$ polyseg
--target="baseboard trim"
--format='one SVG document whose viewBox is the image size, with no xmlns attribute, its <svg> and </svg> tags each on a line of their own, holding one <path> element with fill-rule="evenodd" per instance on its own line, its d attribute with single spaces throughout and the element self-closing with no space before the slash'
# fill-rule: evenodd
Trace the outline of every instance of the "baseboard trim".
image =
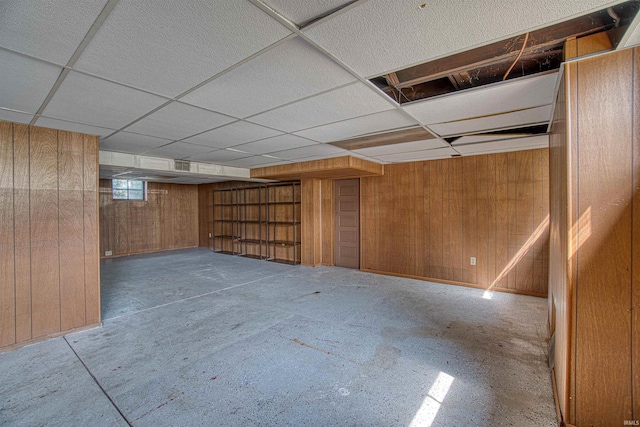
<svg viewBox="0 0 640 427">
<path fill-rule="evenodd" d="M 62 336 L 91 329 L 102 326 L 102 322 L 92 324 L 70 329 L 46 335 L 21 342 L 2 347 L 0 347 L 0 353 L 3 353 L 15 350 L 20 348 L 38 343 Z"/>
<path fill-rule="evenodd" d="M 137 255 L 154 253 L 158 253 L 178 250 L 196 248 L 201 247 L 203 246 L 194 245 L 196 246 L 187 246 L 183 247 L 166 249 L 147 251 L 133 252 L 125 254 L 121 254 L 108 256 L 101 256 L 100 259 L 108 259 L 121 257 Z M 209 249 L 210 248 L 204 247 L 205 248 Z"/>
<path fill-rule="evenodd" d="M 509 289 L 500 288 L 494 287 L 490 289 L 486 286 L 469 283 L 445 280 L 419 276 L 400 273 L 387 272 L 378 270 L 361 268 L 360 271 L 384 275 L 408 278 L 444 284 L 467 287 L 485 290 L 531 296 L 543 298 L 547 298 L 547 294 Z"/>
</svg>

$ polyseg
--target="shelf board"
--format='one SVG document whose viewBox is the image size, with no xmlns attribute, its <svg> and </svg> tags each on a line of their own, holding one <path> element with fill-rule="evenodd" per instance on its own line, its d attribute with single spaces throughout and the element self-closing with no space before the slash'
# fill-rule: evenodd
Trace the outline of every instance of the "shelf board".
<svg viewBox="0 0 640 427">
<path fill-rule="evenodd" d="M 302 202 L 298 201 L 280 201 L 278 202 L 267 202 L 268 205 L 284 205 L 299 204 Z"/>
<path fill-rule="evenodd" d="M 240 236 L 228 235 L 214 235 L 214 238 L 221 238 L 234 239 L 238 239 L 239 237 Z"/>
<path fill-rule="evenodd" d="M 238 202 L 238 206 L 242 207 L 243 206 L 258 206 L 265 205 L 266 207 L 267 203 L 265 202 L 260 202 L 262 203 L 257 202 L 253 203 L 244 203 L 240 202 L 239 204 Z"/>
<path fill-rule="evenodd" d="M 231 251 L 223 250 L 214 250 L 214 252 L 229 255 L 236 255 L 236 253 Z"/>
<path fill-rule="evenodd" d="M 301 242 L 288 241 L 277 240 L 275 241 L 269 241 L 268 244 L 274 244 L 280 246 L 300 246 L 301 244 Z"/>
<path fill-rule="evenodd" d="M 240 254 L 241 257 L 249 258 L 254 259 L 261 260 L 265 258 L 264 256 L 249 254 Z"/>
<path fill-rule="evenodd" d="M 268 258 L 267 261 L 274 262 L 291 265 L 295 265 L 299 264 L 299 263 L 292 260 L 276 258 Z"/>
<path fill-rule="evenodd" d="M 269 224 L 282 225 L 299 225 L 302 223 L 299 221 L 268 221 L 265 223 Z"/>
<path fill-rule="evenodd" d="M 266 240 L 252 239 L 239 239 L 239 241 L 243 243 L 260 244 L 264 242 L 266 243 Z"/>
<path fill-rule="evenodd" d="M 238 206 L 238 204 L 234 203 L 215 203 L 211 206 L 217 207 L 215 206 Z"/>
</svg>

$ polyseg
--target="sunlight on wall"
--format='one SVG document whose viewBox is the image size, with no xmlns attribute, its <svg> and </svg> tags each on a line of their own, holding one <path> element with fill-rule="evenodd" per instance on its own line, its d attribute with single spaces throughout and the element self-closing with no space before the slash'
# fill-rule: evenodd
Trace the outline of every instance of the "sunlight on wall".
<svg viewBox="0 0 640 427">
<path fill-rule="evenodd" d="M 441 405 L 449 390 L 454 378 L 446 373 L 440 372 L 437 377 L 428 394 L 425 398 L 420 408 L 414 417 L 409 427 L 430 427 L 432 424 L 439 410 Z"/>
<path fill-rule="evenodd" d="M 592 219 L 591 206 L 589 206 L 574 225 L 572 227 L 570 231 L 570 239 L 569 258 L 570 260 L 577 251 L 592 234 Z"/>
<path fill-rule="evenodd" d="M 545 219 L 541 222 L 514 256 L 507 264 L 501 272 L 487 289 L 482 297 L 486 299 L 491 299 L 492 295 L 487 293 L 493 288 L 494 288 L 499 281 L 506 277 L 508 273 L 512 270 L 537 241 L 545 232 L 549 226 L 550 217 L 548 214 Z"/>
</svg>

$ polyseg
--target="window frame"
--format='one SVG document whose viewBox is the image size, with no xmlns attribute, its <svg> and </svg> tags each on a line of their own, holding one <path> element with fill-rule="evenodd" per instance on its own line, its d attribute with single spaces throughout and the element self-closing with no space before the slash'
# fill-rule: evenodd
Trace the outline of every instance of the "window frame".
<svg viewBox="0 0 640 427">
<path fill-rule="evenodd" d="M 140 201 L 142 202 L 147 201 L 147 182 L 142 180 L 135 180 L 112 178 L 112 186 L 111 193 L 113 201 Z M 130 182 L 141 183 L 143 188 L 132 188 Z M 116 191 L 122 192 L 122 191 L 126 192 L 126 197 L 116 197 Z M 131 198 L 131 193 L 136 193 L 134 194 L 142 193 L 142 198 Z M 116 181 L 124 182 L 126 183 L 124 186 L 120 184 L 116 187 Z"/>
</svg>

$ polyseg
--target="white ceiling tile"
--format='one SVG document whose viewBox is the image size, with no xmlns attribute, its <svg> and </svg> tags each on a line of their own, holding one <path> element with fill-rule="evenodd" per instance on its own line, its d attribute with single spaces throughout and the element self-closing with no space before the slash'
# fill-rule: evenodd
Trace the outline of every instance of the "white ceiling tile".
<svg viewBox="0 0 640 427">
<path fill-rule="evenodd" d="M 638 17 L 637 16 L 635 20 L 639 22 L 635 27 L 635 28 L 625 43 L 624 47 L 626 48 L 634 46 L 640 44 L 640 21 Z"/>
<path fill-rule="evenodd" d="M 108 138 L 100 141 L 100 150 L 123 152 L 133 154 L 139 154 L 172 142 L 169 140 L 138 134 L 125 132 L 119 132 Z"/>
<path fill-rule="evenodd" d="M 485 154 L 505 152 L 544 148 L 549 147 L 549 139 L 548 135 L 540 135 L 534 137 L 505 140 L 496 141 L 483 143 L 479 143 L 461 146 L 456 146 L 456 150 L 464 155 Z"/>
<path fill-rule="evenodd" d="M 514 111 L 553 103 L 555 95 L 555 90 L 558 73 L 527 77 L 512 80 L 423 101 L 412 103 L 403 108 L 423 124 L 431 124 L 485 116 L 498 113 Z"/>
<path fill-rule="evenodd" d="M 178 2 L 171 0 L 140 1 L 136 0 L 121 0 L 97 33 L 76 64 L 77 68 L 117 81 L 173 97 L 181 93 L 290 34 L 287 29 L 248 1 L 233 0 Z"/>
<path fill-rule="evenodd" d="M 186 141 L 215 148 L 225 148 L 282 134 L 282 132 L 271 129 L 251 123 L 242 121 L 238 121 L 187 139 Z"/>
<path fill-rule="evenodd" d="M 431 139 L 427 140 L 423 140 L 373 147 L 354 150 L 352 151 L 368 156 L 376 157 L 378 156 L 395 154 L 416 151 L 422 151 L 437 148 L 441 148 L 450 146 L 446 142 L 439 139 Z"/>
<path fill-rule="evenodd" d="M 351 3 L 351 0 L 317 0 L 311 1 L 289 0 L 267 0 L 266 3 L 279 13 L 297 25 L 301 25 L 349 3 Z"/>
<path fill-rule="evenodd" d="M 0 46 L 43 59 L 65 66 L 106 4 L 108 0 L 57 0 L 53 1 L 31 0 L 11 0 L 0 2 Z"/>
<path fill-rule="evenodd" d="M 428 125 L 432 130 L 440 135 L 459 135 L 467 133 L 526 126 L 526 125 L 549 122 L 552 109 L 551 104 L 546 106 L 538 107 L 504 114 L 500 114 L 476 119 L 465 120 L 447 123 Z"/>
<path fill-rule="evenodd" d="M 193 161 L 215 163 L 220 163 L 239 159 L 247 157 L 251 157 L 251 154 L 245 153 L 241 153 L 223 149 L 221 150 L 213 151 L 206 153 L 191 156 L 187 159 Z"/>
<path fill-rule="evenodd" d="M 271 153 L 270 154 L 280 159 L 289 160 L 295 160 L 310 157 L 334 157 L 342 155 L 348 155 L 349 151 L 326 144 L 317 144 L 304 147 Z"/>
<path fill-rule="evenodd" d="M 494 40 L 522 33 L 534 28 L 561 21 L 611 4 L 611 0 L 574 0 L 570 1 L 542 0 L 533 2 L 529 0 L 485 0 L 480 3 L 464 0 L 428 1 L 424 10 L 419 9 L 420 0 L 369 0 L 332 19 L 305 31 L 311 38 L 363 76 L 373 76 L 479 46 Z"/>
<path fill-rule="evenodd" d="M 439 148 L 428 150 L 424 150 L 405 153 L 390 154 L 390 155 L 375 156 L 376 159 L 383 161 L 392 163 L 397 162 L 402 162 L 417 161 L 448 158 L 457 153 L 451 147 L 447 147 L 445 148 Z"/>
<path fill-rule="evenodd" d="M 252 117 L 248 120 L 256 123 L 282 130 L 286 132 L 291 132 L 373 113 L 391 109 L 394 107 L 370 88 L 361 83 L 357 83 L 300 101 Z"/>
<path fill-rule="evenodd" d="M 34 115 L 18 112 L 0 109 L 0 120 L 18 123 L 28 124 L 33 119 Z"/>
<path fill-rule="evenodd" d="M 317 144 L 314 142 L 294 135 L 287 134 L 236 146 L 234 148 L 254 154 L 262 154 L 297 148 Z"/>
<path fill-rule="evenodd" d="M 419 123 L 407 115 L 398 110 L 390 110 L 365 116 L 304 130 L 295 134 L 321 142 L 330 142 L 354 137 L 358 136 L 417 125 Z"/>
<path fill-rule="evenodd" d="M 505 134 L 484 134 L 478 134 L 476 135 L 469 135 L 459 138 L 452 142 L 453 146 L 459 145 L 463 145 L 477 143 L 481 143 L 500 140 L 507 139 L 513 139 L 515 135 L 511 134 L 503 135 Z"/>
<path fill-rule="evenodd" d="M 213 151 L 213 149 L 211 148 L 179 141 L 144 152 L 144 155 L 149 155 L 147 156 L 175 159 L 183 159 L 188 157 Z"/>
<path fill-rule="evenodd" d="M 56 66 L 4 50 L 0 50 L 0 96 L 0 107 L 17 110 L 29 113 L 36 113 L 62 71 L 61 67 Z"/>
<path fill-rule="evenodd" d="M 49 117 L 89 124 L 102 127 L 119 129 L 139 117 L 164 103 L 166 99 L 72 71 L 65 79 L 42 114 Z"/>
<path fill-rule="evenodd" d="M 243 168 L 252 167 L 264 167 L 290 163 L 289 161 L 281 160 L 279 161 L 274 159 L 261 156 L 255 156 L 234 160 L 226 161 L 225 165 L 237 167 L 245 167 Z"/>
<path fill-rule="evenodd" d="M 40 117 L 35 124 L 37 126 L 57 129 L 88 134 L 93 135 L 97 135 L 103 137 L 112 134 L 116 129 L 111 129 L 87 125 L 66 121 L 48 118 L 44 117 Z"/>
<path fill-rule="evenodd" d="M 127 128 L 127 131 L 153 136 L 162 137 L 170 139 L 180 139 L 218 127 L 236 120 L 230 117 L 187 105 L 177 102 L 173 102 L 154 113 Z"/>
<path fill-rule="evenodd" d="M 243 118 L 317 93 L 337 87 L 355 80 L 355 78 L 323 54 L 298 37 L 285 42 L 185 96 L 180 100 L 188 103 Z"/>
</svg>

